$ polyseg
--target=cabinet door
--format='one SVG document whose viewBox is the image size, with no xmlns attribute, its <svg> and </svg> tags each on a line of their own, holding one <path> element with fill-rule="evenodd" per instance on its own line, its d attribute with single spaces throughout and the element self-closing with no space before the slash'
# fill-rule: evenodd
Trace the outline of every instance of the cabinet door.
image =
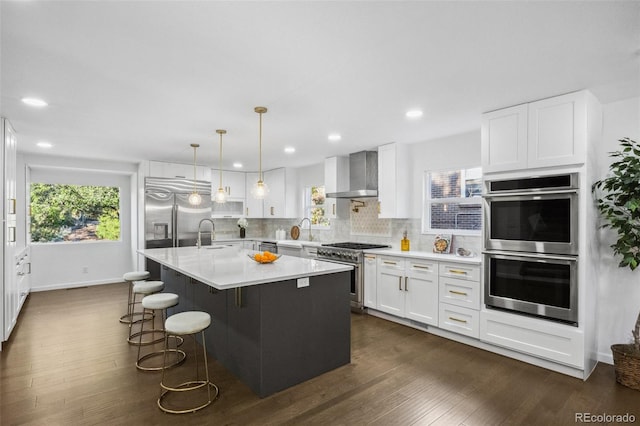
<svg viewBox="0 0 640 426">
<path fill-rule="evenodd" d="M 278 254 L 280 254 L 297 257 L 301 257 L 302 255 L 302 248 L 289 247 L 280 245 L 278 245 Z"/>
<path fill-rule="evenodd" d="M 487 113 L 482 115 L 481 148 L 481 162 L 484 173 L 513 170 L 521 170 L 527 168 L 527 133 L 528 105 L 524 104 Z"/>
<path fill-rule="evenodd" d="M 225 171 L 223 174 L 223 178 L 224 180 L 223 185 L 226 187 L 229 198 L 234 199 L 244 199 L 246 196 L 246 191 L 245 172 Z"/>
<path fill-rule="evenodd" d="M 409 205 L 409 195 L 411 194 L 410 181 L 409 177 L 410 173 L 408 153 L 408 148 L 401 144 L 393 143 L 378 147 L 378 182 L 379 218 L 404 218 L 408 217 Z"/>
<path fill-rule="evenodd" d="M 428 262 L 408 260 L 404 285 L 406 296 L 405 315 L 406 317 L 425 324 L 438 326 L 438 268 L 437 264 Z"/>
<path fill-rule="evenodd" d="M 259 173 L 246 173 L 246 193 L 245 214 L 247 218 L 263 218 L 263 200 L 254 198 L 252 194 L 251 195 L 251 190 L 255 185 L 259 178 Z"/>
<path fill-rule="evenodd" d="M 376 282 L 377 288 L 377 309 L 384 312 L 403 317 L 405 310 L 405 293 L 403 285 L 404 277 L 404 260 L 379 256 L 377 266 L 377 278 Z"/>
<path fill-rule="evenodd" d="M 285 218 L 286 198 L 286 176 L 284 168 L 280 168 L 264 172 L 264 180 L 269 188 L 269 193 L 265 198 L 264 211 L 263 213 L 265 218 Z"/>
<path fill-rule="evenodd" d="M 532 168 L 578 164 L 584 163 L 586 143 L 586 97 L 585 92 L 578 92 L 534 102 L 529 104 L 528 137 L 528 167 Z"/>
<path fill-rule="evenodd" d="M 349 190 L 349 157 L 334 157 L 326 158 L 324 164 L 324 181 L 325 193 L 344 191 Z M 348 217 L 348 211 L 347 200 L 340 200 L 333 198 L 325 198 L 325 216 L 331 219 L 344 216 Z"/>
<path fill-rule="evenodd" d="M 227 307 L 227 325 L 228 353 L 235 355 L 229 358 L 226 367 L 249 385 L 253 389 L 259 389 L 260 371 L 260 341 L 261 329 L 260 296 L 260 286 L 250 286 L 225 291 Z"/>
<path fill-rule="evenodd" d="M 377 270 L 376 266 L 377 260 L 375 255 L 366 255 L 364 258 L 364 296 L 363 300 L 366 307 L 376 308 L 377 302 Z"/>
</svg>

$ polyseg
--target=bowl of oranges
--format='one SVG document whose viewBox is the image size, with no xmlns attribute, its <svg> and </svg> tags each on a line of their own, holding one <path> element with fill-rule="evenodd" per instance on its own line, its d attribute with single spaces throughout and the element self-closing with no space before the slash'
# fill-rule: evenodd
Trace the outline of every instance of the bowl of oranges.
<svg viewBox="0 0 640 426">
<path fill-rule="evenodd" d="M 264 264 L 268 263 L 272 263 L 281 257 L 281 255 L 274 254 L 269 251 L 263 251 L 265 252 L 260 252 L 253 254 L 248 254 L 248 257 L 258 263 Z"/>
</svg>

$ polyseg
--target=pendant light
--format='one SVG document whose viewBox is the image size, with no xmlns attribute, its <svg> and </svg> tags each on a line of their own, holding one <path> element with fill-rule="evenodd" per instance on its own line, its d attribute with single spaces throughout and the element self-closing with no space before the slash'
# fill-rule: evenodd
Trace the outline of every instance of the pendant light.
<svg viewBox="0 0 640 426">
<path fill-rule="evenodd" d="M 196 153 L 197 149 L 199 146 L 199 144 L 190 144 L 190 145 L 194 150 L 194 178 L 193 185 L 194 183 L 193 192 L 189 195 L 188 200 L 189 204 L 194 205 L 200 205 L 202 200 L 202 199 L 199 193 L 198 195 L 196 184 Z"/>
<path fill-rule="evenodd" d="M 226 130 L 219 129 L 215 131 L 220 135 L 219 148 L 219 187 L 215 195 L 215 202 L 221 204 L 226 202 L 227 198 L 227 194 L 224 189 L 222 185 L 222 173 L 223 175 L 222 166 L 222 142 L 223 134 L 226 134 Z"/>
<path fill-rule="evenodd" d="M 263 180 L 262 171 L 262 114 L 267 113 L 267 108 L 259 106 L 254 108 L 254 111 L 259 114 L 260 119 L 259 120 L 259 177 L 257 183 L 253 187 L 251 191 L 254 198 L 259 199 L 264 199 L 270 190 Z"/>
</svg>

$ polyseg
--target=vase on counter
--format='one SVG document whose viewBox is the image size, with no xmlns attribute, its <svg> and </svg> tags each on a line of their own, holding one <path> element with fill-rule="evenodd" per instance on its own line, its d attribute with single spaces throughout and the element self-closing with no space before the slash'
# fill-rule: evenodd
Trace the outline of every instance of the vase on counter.
<svg viewBox="0 0 640 426">
<path fill-rule="evenodd" d="M 244 228 L 240 228 L 240 238 L 245 238 L 246 234 L 246 229 Z"/>
</svg>

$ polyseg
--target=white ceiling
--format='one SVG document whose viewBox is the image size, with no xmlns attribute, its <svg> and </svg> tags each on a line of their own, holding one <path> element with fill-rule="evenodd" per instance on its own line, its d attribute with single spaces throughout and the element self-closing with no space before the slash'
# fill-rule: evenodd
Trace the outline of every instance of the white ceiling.
<svg viewBox="0 0 640 426">
<path fill-rule="evenodd" d="M 589 87 L 603 104 L 640 95 L 640 1 L 564 2 L 513 2 L 327 1 L 316 2 L 168 1 L 0 1 L 1 25 L 1 113 L 11 121 L 18 134 L 20 152 L 37 152 L 36 141 L 47 140 L 55 145 L 48 154 L 129 161 L 148 159 L 189 163 L 194 155 L 189 143 L 201 143 L 197 162 L 218 167 L 218 137 L 214 129 L 224 128 L 224 168 L 231 168 L 231 161 L 241 161 L 247 170 L 258 170 L 258 116 L 253 109 L 260 104 L 269 108 L 263 119 L 263 169 L 314 164 L 329 156 L 346 154 L 390 142 L 415 143 L 480 129 L 480 113 Z M 29 108 L 19 100 L 27 95 L 45 99 L 50 105 L 42 109 Z M 423 108 L 424 117 L 409 121 L 403 114 L 410 108 Z M 343 135 L 339 144 L 326 140 L 331 131 Z M 297 148 L 293 155 L 282 153 L 285 145 Z"/>
</svg>

